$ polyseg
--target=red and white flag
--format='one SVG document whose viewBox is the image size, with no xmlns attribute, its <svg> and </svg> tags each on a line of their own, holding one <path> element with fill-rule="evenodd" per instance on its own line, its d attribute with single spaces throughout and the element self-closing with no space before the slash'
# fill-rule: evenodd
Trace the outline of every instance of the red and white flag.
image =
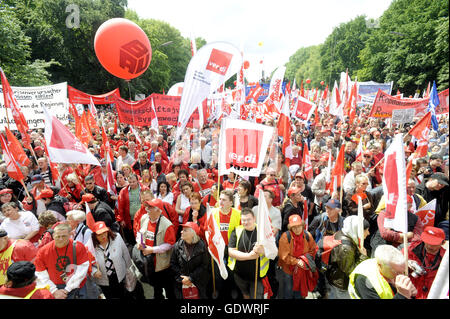
<svg viewBox="0 0 450 319">
<path fill-rule="evenodd" d="M 248 103 L 248 101 L 252 99 L 256 102 L 257 102 L 259 97 L 264 91 L 264 90 L 259 83 L 257 83 L 254 88 L 252 88 L 246 98 L 246 101 L 244 102 Z"/>
<path fill-rule="evenodd" d="M 109 155 L 109 152 L 106 152 L 106 157 L 105 155 L 106 160 L 107 174 L 107 191 L 112 195 L 116 195 L 117 197 L 117 190 L 115 185 L 115 181 L 113 172 L 111 159 Z"/>
<path fill-rule="evenodd" d="M 151 121 L 151 128 L 152 128 L 157 132 L 159 132 L 159 124 L 158 119 L 155 108 L 153 98 L 152 99 L 152 109 L 153 115 Z"/>
<path fill-rule="evenodd" d="M 331 187 L 330 191 L 337 191 L 339 187 L 343 186 L 342 185 L 342 181 L 345 174 L 344 161 L 345 149 L 345 145 L 342 145 L 341 147 L 331 174 L 330 189 Z M 331 158 L 331 153 L 330 156 Z"/>
<path fill-rule="evenodd" d="M 386 216 L 384 226 L 403 233 L 408 233 L 407 212 L 406 177 L 405 157 L 403 143 L 403 138 L 402 134 L 397 134 L 389 147 L 386 151 L 384 157 L 384 163 L 382 183 L 383 189 L 386 199 Z"/>
<path fill-rule="evenodd" d="M 434 227 L 435 214 L 436 208 L 436 199 L 434 199 L 422 207 L 416 210 L 415 214 L 419 217 L 425 227 L 428 226 L 432 226 Z"/>
<path fill-rule="evenodd" d="M 266 125 L 258 124 L 247 121 L 226 118 L 221 121 L 221 128 L 219 140 L 219 152 L 218 163 L 220 175 L 224 175 L 233 172 L 241 176 L 259 176 L 261 171 L 268 147 L 274 132 L 274 128 Z"/>
<path fill-rule="evenodd" d="M 291 129 L 290 113 L 289 100 L 286 95 L 283 101 L 282 111 L 277 125 L 278 135 L 283 137 L 282 152 L 285 158 L 293 159 L 292 147 L 291 134 L 292 127 Z"/>
<path fill-rule="evenodd" d="M 355 161 L 362 161 L 363 154 L 364 150 L 363 143 L 363 138 L 361 135 L 356 151 L 356 157 Z"/>
<path fill-rule="evenodd" d="M 198 50 L 189 63 L 185 76 L 183 91 L 180 102 L 177 127 L 176 140 L 178 140 L 183 132 L 192 114 L 203 102 L 208 96 L 214 92 L 232 76 L 238 72 L 242 64 L 242 56 L 240 50 L 233 45 L 225 42 L 214 42 L 205 45 Z"/>
<path fill-rule="evenodd" d="M 264 194 L 264 192 L 259 192 L 257 218 L 257 243 L 264 247 L 264 256 L 270 259 L 275 259 L 278 254 L 278 250 L 272 228 L 269 216 L 269 211 Z"/>
<path fill-rule="evenodd" d="M 408 134 L 415 137 L 418 140 L 428 140 L 429 132 L 430 132 L 431 120 L 431 112 L 428 112 L 423 118 L 419 120 L 413 128 L 412 127 L 408 133 Z"/>
<path fill-rule="evenodd" d="M 96 157 L 74 136 L 66 126 L 53 115 L 50 115 L 45 107 L 43 108 L 45 119 L 45 134 L 44 132 L 45 141 L 49 155 L 50 160 L 55 163 L 65 163 L 88 164 L 100 166 L 100 164 Z"/>
<path fill-rule="evenodd" d="M 309 151 L 308 146 L 305 142 L 304 145 L 304 150 L 302 160 L 302 166 L 303 172 L 305 176 L 308 181 L 312 179 L 313 177 L 313 170 L 311 162 L 311 159 Z"/>
<path fill-rule="evenodd" d="M 207 205 L 207 215 L 205 235 L 208 247 L 208 250 L 214 260 L 218 266 L 222 279 L 227 279 L 228 274 L 224 260 L 224 252 L 226 247 L 225 242 L 221 234 L 220 229 L 217 223 L 211 210 L 209 205 Z"/>
<path fill-rule="evenodd" d="M 136 130 L 133 125 L 130 125 L 131 132 L 135 135 L 137 141 L 141 146 L 142 144 L 142 140 L 140 138 L 139 134 Z"/>
<path fill-rule="evenodd" d="M 295 116 L 300 119 L 306 121 L 310 118 L 313 112 L 317 109 L 317 105 L 303 97 L 299 96 L 298 98 L 296 107 L 295 112 Z"/>
<path fill-rule="evenodd" d="M 273 96 L 274 96 L 273 102 L 278 111 L 280 111 L 280 104 L 281 100 L 280 97 L 282 94 L 282 87 L 284 75 L 286 70 L 286 66 L 280 66 L 274 73 L 272 76 L 269 88 L 269 98 L 274 92 Z"/>
<path fill-rule="evenodd" d="M 94 103 L 92 97 L 90 97 L 89 109 L 94 118 L 98 117 L 97 116 L 97 111 Z"/>
<path fill-rule="evenodd" d="M 6 142 L 2 134 L 0 134 L 0 139 L 1 147 L 3 151 L 3 159 L 7 167 L 7 172 L 10 177 L 18 181 L 23 181 L 24 177 L 22 172 L 21 171 L 17 162 L 13 155 L 10 151 Z"/>
</svg>

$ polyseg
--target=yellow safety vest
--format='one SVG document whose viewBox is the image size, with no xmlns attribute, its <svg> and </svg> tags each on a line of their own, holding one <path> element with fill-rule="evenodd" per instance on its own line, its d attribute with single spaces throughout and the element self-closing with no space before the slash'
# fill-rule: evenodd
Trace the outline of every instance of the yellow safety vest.
<svg viewBox="0 0 450 319">
<path fill-rule="evenodd" d="M 259 259 L 260 277 L 263 278 L 267 273 L 269 266 L 269 260 L 268 258 L 264 256 L 260 256 Z M 241 224 L 235 228 L 236 233 L 236 249 L 238 248 L 239 240 L 244 230 L 244 228 Z M 236 259 L 229 257 L 228 262 L 228 267 L 233 271 L 236 263 Z"/>
<path fill-rule="evenodd" d="M 47 286 L 43 287 L 35 287 L 30 293 L 26 295 L 23 299 L 30 299 L 31 297 L 34 293 L 36 291 L 39 289 L 45 289 L 50 290 L 50 288 L 48 284 Z"/>
<path fill-rule="evenodd" d="M 376 259 L 372 258 L 373 259 L 368 259 L 360 263 L 352 272 L 349 277 L 350 280 L 348 288 L 349 294 L 352 299 L 360 299 L 356 292 L 355 287 L 355 278 L 357 274 L 360 274 L 366 276 L 374 288 L 381 299 L 392 299 L 394 296 L 393 292 L 389 284 L 379 271 L 378 266 Z"/>
<path fill-rule="evenodd" d="M 241 215 L 240 210 L 234 209 L 236 208 L 231 208 L 229 225 L 228 232 L 228 240 L 230 237 L 231 233 L 235 228 L 241 224 Z M 213 215 L 220 229 L 220 208 L 215 208 L 213 211 Z"/>
<path fill-rule="evenodd" d="M 2 253 L 0 253 L 0 285 L 1 285 L 5 284 L 7 280 L 7 276 L 6 273 L 8 268 L 12 263 L 12 255 L 15 245 L 17 241 L 13 241 L 15 242 Z"/>
</svg>

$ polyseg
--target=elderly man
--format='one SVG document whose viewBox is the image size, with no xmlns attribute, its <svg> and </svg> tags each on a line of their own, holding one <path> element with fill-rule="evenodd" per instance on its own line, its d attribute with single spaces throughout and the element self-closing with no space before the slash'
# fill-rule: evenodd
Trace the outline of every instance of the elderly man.
<svg viewBox="0 0 450 319">
<path fill-rule="evenodd" d="M 37 162 L 39 168 L 33 172 L 34 175 L 39 174 L 42 176 L 46 185 L 51 186 L 53 181 L 52 173 L 48 164 L 48 161 L 46 157 L 40 157 Z"/>
<path fill-rule="evenodd" d="M 195 183 L 194 188 L 198 187 L 200 195 L 202 196 L 202 198 L 210 194 L 211 192 L 211 187 L 215 184 L 214 180 L 208 178 L 208 174 L 206 169 L 199 169 L 197 173 L 197 177 L 198 181 L 199 182 Z"/>
<path fill-rule="evenodd" d="M 35 261 L 37 277 L 42 284 L 50 286 L 50 291 L 56 299 L 86 299 L 86 289 L 85 285 L 89 264 L 87 248 L 80 242 L 75 242 L 69 238 L 72 230 L 70 224 L 64 223 L 58 225 L 54 228 L 53 241 L 45 245 L 39 250 Z"/>
<path fill-rule="evenodd" d="M 129 151 L 128 147 L 124 145 L 121 145 L 118 150 L 119 156 L 117 159 L 116 166 L 116 170 L 119 171 L 121 170 L 123 165 L 126 164 L 130 165 L 131 167 L 135 161 L 133 157 L 128 153 Z"/>
<path fill-rule="evenodd" d="M 144 280 L 154 287 L 154 298 L 158 300 L 164 299 L 163 292 L 164 288 L 166 299 L 175 299 L 173 287 L 173 278 L 170 266 L 170 262 L 173 246 L 176 241 L 176 230 L 171 221 L 162 215 L 163 203 L 160 199 L 155 199 L 143 203 L 147 213 L 141 217 L 140 228 L 137 234 L 138 240 L 133 250 L 133 260 L 136 260 L 136 255 L 140 255 L 139 259 L 146 262 L 143 270 Z"/>
<path fill-rule="evenodd" d="M 403 274 L 405 270 L 405 260 L 403 254 L 397 249 L 390 245 L 379 245 L 375 252 L 375 258 L 368 259 L 360 263 L 349 276 L 350 281 L 348 288 L 351 299 L 409 299 L 417 294 L 417 290 L 409 278 Z"/>
<path fill-rule="evenodd" d="M 356 161 L 351 164 L 352 169 L 350 172 L 345 175 L 343 183 L 344 191 L 346 193 L 353 193 L 355 188 L 355 177 L 358 175 L 363 174 L 363 171 L 361 163 L 362 162 Z M 366 189 L 367 190 L 368 190 L 372 189 L 370 181 L 370 179 L 367 180 L 369 180 L 369 184 Z"/>
<path fill-rule="evenodd" d="M 210 146 L 210 145 L 207 144 L 207 138 L 203 136 L 201 137 L 200 138 L 200 146 L 194 151 L 201 154 L 201 159 L 203 162 L 204 163 L 208 165 L 211 163 L 212 155 L 212 150 Z"/>
<path fill-rule="evenodd" d="M 282 204 L 282 198 L 285 188 L 281 180 L 277 180 L 275 177 L 277 176 L 276 170 L 272 167 L 267 167 L 265 172 L 266 176 L 256 187 L 254 195 L 257 198 L 259 198 L 259 191 L 268 188 L 272 188 L 275 195 L 273 202 L 273 206 L 278 207 Z"/>
<path fill-rule="evenodd" d="M 140 176 L 142 176 L 142 172 L 147 169 L 148 170 L 150 170 L 151 164 L 148 160 L 147 152 L 143 151 L 139 153 L 138 158 L 134 164 L 132 166 L 134 173 Z"/>
</svg>

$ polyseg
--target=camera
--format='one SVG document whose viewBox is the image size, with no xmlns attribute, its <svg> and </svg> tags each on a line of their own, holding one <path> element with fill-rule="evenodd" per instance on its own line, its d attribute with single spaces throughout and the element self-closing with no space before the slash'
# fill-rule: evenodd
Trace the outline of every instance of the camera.
<svg viewBox="0 0 450 319">
<path fill-rule="evenodd" d="M 417 278 L 419 277 L 427 274 L 426 270 L 417 263 L 416 261 L 412 260 L 408 260 L 408 267 L 412 270 L 411 275 L 413 278 Z"/>
</svg>

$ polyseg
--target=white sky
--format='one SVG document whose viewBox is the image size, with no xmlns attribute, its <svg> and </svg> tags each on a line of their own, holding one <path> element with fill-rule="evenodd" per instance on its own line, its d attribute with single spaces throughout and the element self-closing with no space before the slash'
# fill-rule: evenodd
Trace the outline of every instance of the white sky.
<svg viewBox="0 0 450 319">
<path fill-rule="evenodd" d="M 230 42 L 243 51 L 245 60 L 250 61 L 250 67 L 245 75 L 249 81 L 258 81 L 263 67 L 266 75 L 278 67 L 288 62 L 290 56 L 294 54 L 299 48 L 323 43 L 332 30 L 340 24 L 350 21 L 359 15 L 365 15 L 369 18 L 379 18 L 393 0 L 241 0 L 128 0 L 128 8 L 135 10 L 140 18 L 150 18 L 165 21 L 180 31 L 183 37 L 195 36 L 204 38 L 207 42 L 222 41 Z M 260 41 L 263 45 L 259 46 Z M 260 64 L 261 59 L 264 63 Z"/>
</svg>

